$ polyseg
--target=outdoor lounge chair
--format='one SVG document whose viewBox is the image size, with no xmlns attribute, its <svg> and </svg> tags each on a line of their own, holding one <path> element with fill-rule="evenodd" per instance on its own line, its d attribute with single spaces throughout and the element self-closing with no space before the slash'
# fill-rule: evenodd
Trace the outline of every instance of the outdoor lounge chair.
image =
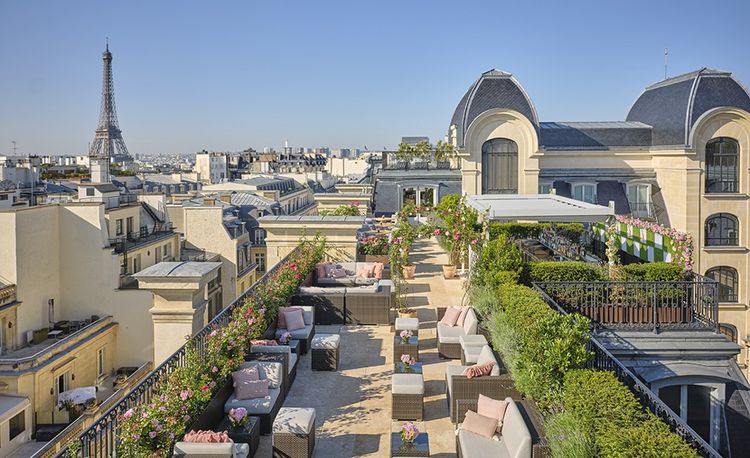
<svg viewBox="0 0 750 458">
<path fill-rule="evenodd" d="M 315 335 L 315 319 L 316 313 L 314 307 L 305 305 L 300 306 L 303 310 L 303 316 L 305 328 L 292 331 L 289 331 L 291 335 L 292 339 L 299 340 L 300 342 L 300 353 L 305 355 L 310 347 L 310 343 Z M 275 332 L 275 338 L 278 340 L 288 329 L 277 328 Z"/>
<path fill-rule="evenodd" d="M 462 429 L 461 424 L 458 425 L 456 437 L 456 449 L 459 458 L 532 458 L 532 438 L 524 418 L 515 401 L 507 397 L 508 405 L 503 420 L 502 433 L 494 440 Z"/>
<path fill-rule="evenodd" d="M 472 307 L 469 309 L 466 315 L 463 326 L 448 326 L 440 322 L 447 308 L 441 307 L 437 309 L 438 311 L 437 335 L 438 345 L 438 352 L 441 357 L 452 359 L 461 359 L 461 346 L 459 338 L 462 336 L 476 334 L 477 330 L 478 320 Z"/>
<path fill-rule="evenodd" d="M 226 414 L 233 408 L 244 407 L 247 411 L 249 415 L 260 417 L 260 430 L 261 434 L 270 434 L 273 422 L 278 412 L 284 401 L 285 396 L 284 391 L 284 369 L 282 363 L 278 362 L 262 361 L 250 361 L 242 364 L 240 368 L 245 368 L 257 366 L 261 375 L 261 379 L 269 379 L 274 387 L 269 387 L 269 395 L 263 398 L 237 400 L 233 392 L 223 407 Z"/>
</svg>

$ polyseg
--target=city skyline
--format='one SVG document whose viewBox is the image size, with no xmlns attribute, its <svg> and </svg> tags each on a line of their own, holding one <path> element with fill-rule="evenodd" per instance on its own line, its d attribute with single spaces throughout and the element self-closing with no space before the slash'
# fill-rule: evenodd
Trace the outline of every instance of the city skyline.
<svg viewBox="0 0 750 458">
<path fill-rule="evenodd" d="M 741 45 L 740 13 L 728 19 L 708 5 L 694 2 L 678 11 L 668 5 L 640 2 L 600 9 L 585 1 L 576 9 L 554 4 L 531 10 L 518 6 L 478 3 L 449 15 L 445 3 L 354 5 L 330 2 L 323 7 L 231 4 L 209 7 L 197 3 L 181 9 L 163 4 L 108 5 L 101 10 L 39 2 L 32 4 L 3 4 L 0 9 L 9 24 L 0 31 L 0 51 L 8 70 L 0 78 L 0 153 L 10 153 L 16 140 L 19 154 L 85 154 L 96 126 L 101 84 L 101 53 L 109 36 L 121 129 L 133 154 L 188 153 L 202 150 L 239 151 L 246 148 L 281 147 L 285 138 L 293 146 L 372 149 L 395 148 L 401 136 L 426 135 L 434 142 L 445 136 L 453 107 L 478 73 L 494 67 L 513 73 L 530 93 L 542 121 L 621 120 L 642 89 L 664 77 L 664 47 L 669 49 L 669 76 L 707 67 L 732 71 L 740 81 L 750 80 L 750 66 Z M 724 24 L 713 33 L 696 33 L 684 24 L 696 13 L 707 22 Z M 450 25 L 474 21 L 475 25 L 465 30 Z M 736 10 L 749 10 L 749 5 L 736 1 Z M 103 14 L 115 20 L 96 21 Z"/>
</svg>

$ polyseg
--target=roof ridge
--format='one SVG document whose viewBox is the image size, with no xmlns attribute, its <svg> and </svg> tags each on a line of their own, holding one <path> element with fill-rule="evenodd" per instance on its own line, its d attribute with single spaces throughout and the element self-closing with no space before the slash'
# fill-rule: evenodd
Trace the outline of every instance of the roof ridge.
<svg viewBox="0 0 750 458">
<path fill-rule="evenodd" d="M 645 91 L 662 87 L 667 86 L 699 77 L 700 76 L 705 76 L 709 75 L 714 76 L 731 76 L 732 72 L 705 67 L 700 68 L 700 69 L 689 72 L 664 79 L 646 87 Z"/>
</svg>

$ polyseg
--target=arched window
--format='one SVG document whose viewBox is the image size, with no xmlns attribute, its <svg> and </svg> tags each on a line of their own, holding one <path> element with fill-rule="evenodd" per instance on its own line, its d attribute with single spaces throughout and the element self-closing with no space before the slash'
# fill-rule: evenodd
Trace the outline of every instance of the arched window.
<svg viewBox="0 0 750 458">
<path fill-rule="evenodd" d="M 724 137 L 720 137 L 715 139 L 710 140 L 706 145 L 705 162 L 706 160 L 706 172 L 705 193 L 735 193 L 739 192 L 739 145 L 735 139 Z"/>
<path fill-rule="evenodd" d="M 719 302 L 738 302 L 738 275 L 736 269 L 726 266 L 719 266 L 710 269 L 706 272 L 706 276 L 718 282 L 718 298 Z"/>
<path fill-rule="evenodd" d="M 516 143 L 512 140 L 501 138 L 497 138 L 486 141 L 482 147 L 482 194 L 516 194 L 518 191 L 518 148 Z"/>
<path fill-rule="evenodd" d="M 718 213 L 707 217 L 705 224 L 705 246 L 737 246 L 739 243 L 738 237 L 739 233 L 739 225 L 738 220 L 734 215 L 727 213 Z"/>
</svg>

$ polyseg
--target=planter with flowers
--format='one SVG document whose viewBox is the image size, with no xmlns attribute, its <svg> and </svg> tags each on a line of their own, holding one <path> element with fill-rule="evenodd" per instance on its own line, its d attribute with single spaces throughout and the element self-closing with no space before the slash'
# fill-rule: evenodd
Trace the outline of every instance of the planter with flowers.
<svg viewBox="0 0 750 458">
<path fill-rule="evenodd" d="M 478 245 L 481 239 L 482 226 L 479 222 L 479 215 L 477 211 L 466 204 L 464 196 L 452 195 L 444 198 L 436 208 L 436 216 L 439 222 L 433 230 L 432 235 L 437 237 L 444 249 L 448 252 L 449 260 L 448 264 L 443 265 L 443 274 L 445 279 L 455 278 L 459 266 L 463 267 L 468 257 L 470 247 Z"/>
<path fill-rule="evenodd" d="M 358 261 L 365 262 L 380 262 L 387 265 L 390 261 L 388 253 L 389 246 L 387 237 L 375 235 L 376 236 L 367 236 L 361 239 L 359 243 L 358 254 Z"/>
</svg>

